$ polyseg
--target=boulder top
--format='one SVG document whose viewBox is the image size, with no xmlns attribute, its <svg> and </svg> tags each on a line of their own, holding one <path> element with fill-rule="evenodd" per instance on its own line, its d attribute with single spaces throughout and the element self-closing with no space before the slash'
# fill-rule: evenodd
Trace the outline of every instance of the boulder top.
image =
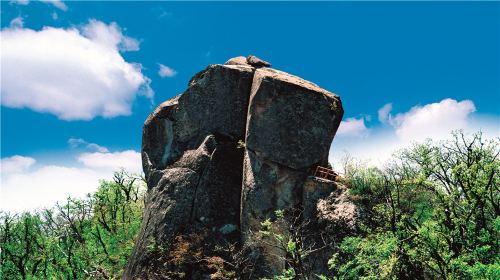
<svg viewBox="0 0 500 280">
<path fill-rule="evenodd" d="M 246 57 L 242 56 L 235 57 L 230 59 L 223 64 L 228 65 L 240 65 L 251 66 L 256 68 L 267 67 L 271 67 L 270 63 L 259 58 L 253 55 L 250 55 Z"/>
</svg>

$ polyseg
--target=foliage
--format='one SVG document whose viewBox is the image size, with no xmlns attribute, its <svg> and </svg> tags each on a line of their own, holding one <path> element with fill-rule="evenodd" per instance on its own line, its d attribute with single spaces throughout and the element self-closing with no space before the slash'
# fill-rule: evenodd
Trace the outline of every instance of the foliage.
<svg viewBox="0 0 500 280">
<path fill-rule="evenodd" d="M 276 276 L 271 279 L 273 280 L 292 280 L 296 279 L 296 275 L 297 276 L 294 269 L 293 268 L 289 268 L 285 270 L 281 273 L 282 274 Z M 260 280 L 268 280 L 264 278 Z"/>
<path fill-rule="evenodd" d="M 302 217 L 300 209 L 277 210 L 272 217 L 261 223 L 260 240 L 280 251 L 286 267 L 282 274 L 275 276 L 276 280 L 312 278 L 305 264 L 314 253 L 323 248 L 333 248 L 334 252 L 328 263 L 333 279 L 500 279 L 500 256 L 499 252 L 500 212 L 499 139 L 487 140 L 479 133 L 468 137 L 458 131 L 450 141 L 438 143 L 429 141 L 402 151 L 383 169 L 367 166 L 350 160 L 345 162 L 343 184 L 349 185 L 349 196 L 358 205 L 361 214 L 357 222 L 357 231 L 329 244 L 309 242 L 316 234 Z M 10 214 L 0 212 L 0 279 L 116 279 L 121 276 L 139 230 L 143 210 L 144 182 L 122 171 L 116 173 L 113 181 L 102 181 L 97 192 L 82 199 L 68 199 L 66 204 L 30 213 Z M 181 235 L 176 237 L 171 248 L 151 241 L 147 253 L 158 253 L 158 267 L 168 268 L 168 276 L 173 278 L 190 277 L 194 268 L 204 271 L 214 279 L 235 279 L 251 266 L 243 249 L 234 244 L 215 242 L 213 247 L 207 247 L 207 235 Z M 313 275 L 318 279 L 326 280 L 327 276 Z"/>
<path fill-rule="evenodd" d="M 114 181 L 102 181 L 96 193 L 83 199 L 76 199 L 68 198 L 66 204 L 62 205 L 57 204 L 54 208 L 28 213 L 16 214 L 0 213 L 1 279 L 115 279 L 120 277 L 123 269 L 132 250 L 135 238 L 140 226 L 143 208 L 144 185 L 139 179 L 121 171 L 114 174 Z"/>
<path fill-rule="evenodd" d="M 151 245 L 147 246 L 148 266 L 141 272 L 140 279 L 207 279 L 220 280 L 241 279 L 239 276 L 243 273 L 244 265 L 241 258 L 241 250 L 234 244 L 229 243 L 227 239 L 211 239 L 214 235 L 205 229 L 201 229 L 194 232 L 186 232 L 177 234 L 170 242 L 159 241 L 152 238 L 148 241 Z"/>
<path fill-rule="evenodd" d="M 268 252 L 273 257 L 277 257 L 282 259 L 286 265 L 286 269 L 281 274 L 274 277 L 273 280 L 309 279 L 310 269 L 306 264 L 308 258 L 312 254 L 329 246 L 328 244 L 312 242 L 314 238 L 320 235 L 315 228 L 311 233 L 310 221 L 305 221 L 302 216 L 303 212 L 299 209 L 290 209 L 284 210 L 280 209 L 275 211 L 273 219 L 269 218 L 261 222 L 260 238 L 260 242 L 283 253 L 281 257 L 279 255 Z M 322 276 L 317 276 L 320 280 Z"/>
<path fill-rule="evenodd" d="M 242 140 L 238 140 L 237 145 L 237 149 L 242 149 L 246 148 L 246 143 Z"/>
<path fill-rule="evenodd" d="M 329 262 L 330 267 L 339 279 L 399 279 L 403 278 L 420 279 L 500 279 L 499 237 L 500 187 L 499 171 L 500 167 L 498 140 L 485 140 L 479 132 L 467 138 L 462 132 L 455 132 L 451 141 L 438 143 L 429 141 L 401 152 L 397 158 L 383 170 L 356 166 L 352 166 L 345 179 L 350 187 L 350 193 L 363 208 L 365 216 L 360 226 L 362 235 L 345 238 Z"/>
</svg>

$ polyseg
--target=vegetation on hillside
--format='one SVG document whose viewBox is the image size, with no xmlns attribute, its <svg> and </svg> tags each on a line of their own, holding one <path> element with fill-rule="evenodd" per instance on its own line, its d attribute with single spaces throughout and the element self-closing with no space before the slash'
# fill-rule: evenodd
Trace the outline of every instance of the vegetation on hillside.
<svg viewBox="0 0 500 280">
<path fill-rule="evenodd" d="M 500 257 L 499 253 L 500 229 L 500 176 L 499 139 L 487 140 L 479 133 L 466 138 L 463 133 L 456 132 L 451 141 L 438 143 L 428 141 L 401 152 L 384 170 L 348 165 L 346 180 L 350 188 L 350 193 L 363 209 L 363 221 L 358 235 L 345 237 L 328 263 L 337 279 L 500 279 Z"/>
<path fill-rule="evenodd" d="M 500 257 L 499 253 L 500 211 L 500 143 L 498 139 L 487 140 L 479 133 L 467 137 L 457 132 L 451 141 L 438 143 L 429 141 L 414 146 L 401 152 L 383 169 L 358 164 L 351 160 L 346 163 L 343 181 L 349 188 L 349 194 L 359 207 L 360 215 L 356 232 L 346 236 L 334 245 L 334 253 L 328 263 L 330 271 L 317 279 L 500 279 Z M 143 182 L 120 171 L 112 182 L 103 181 L 96 193 L 80 200 L 68 199 L 66 204 L 52 209 L 15 215 L 2 213 L 0 219 L 1 279 L 116 279 L 120 277 L 130 253 L 141 222 L 144 189 Z M 278 279 L 304 279 L 304 274 L 298 271 L 305 250 L 293 239 L 282 241 L 291 256 L 290 267 Z M 275 221 L 266 221 L 265 226 L 270 229 Z M 273 234 L 269 229 L 263 233 Z M 275 238 L 285 238 L 279 234 Z"/>
<path fill-rule="evenodd" d="M 122 171 L 115 173 L 113 181 L 102 181 L 97 191 L 83 199 L 68 199 L 65 205 L 57 205 L 53 208 L 19 214 L 0 213 L 1 279 L 118 279 L 121 275 L 134 244 L 135 238 L 140 226 L 143 212 L 144 184 L 142 180 Z"/>
</svg>

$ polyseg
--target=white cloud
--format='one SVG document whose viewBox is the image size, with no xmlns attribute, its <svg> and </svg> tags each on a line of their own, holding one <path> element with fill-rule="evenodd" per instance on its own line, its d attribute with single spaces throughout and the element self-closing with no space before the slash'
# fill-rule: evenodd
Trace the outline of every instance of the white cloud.
<svg viewBox="0 0 500 280">
<path fill-rule="evenodd" d="M 158 75 L 161 77 L 174 77 L 177 73 L 175 70 L 165 65 L 158 63 L 159 67 Z"/>
<path fill-rule="evenodd" d="M 71 148 L 77 148 L 82 146 L 90 150 L 98 152 L 103 153 L 109 152 L 109 150 L 105 147 L 99 145 L 95 143 L 90 143 L 81 138 L 71 138 L 69 139 L 68 140 L 68 144 L 69 144 Z"/>
<path fill-rule="evenodd" d="M 9 24 L 10 28 L 22 28 L 24 24 L 24 19 L 21 17 L 17 17 L 13 19 L 12 19 Z"/>
<path fill-rule="evenodd" d="M 71 148 L 76 148 L 82 145 L 86 145 L 87 143 L 84 139 L 80 138 L 69 138 L 68 141 L 67 141 Z"/>
<path fill-rule="evenodd" d="M 94 143 L 88 143 L 87 146 L 88 149 L 94 150 L 98 152 L 103 153 L 109 152 L 109 150 L 107 148 Z"/>
<path fill-rule="evenodd" d="M 135 51 L 139 50 L 139 41 L 133 38 L 123 35 L 121 28 L 114 22 L 113 22 L 108 25 L 100 21 L 95 20 L 91 19 L 87 25 L 83 26 L 82 30 L 82 34 L 94 42 L 108 47 L 113 50 L 118 49 L 122 51 Z"/>
<path fill-rule="evenodd" d="M 358 119 L 354 118 L 349 118 L 344 121 L 342 121 L 336 134 L 336 136 L 343 137 L 362 137 L 367 135 L 368 131 L 363 118 Z"/>
<path fill-rule="evenodd" d="M 387 103 L 389 104 L 386 104 L 378 110 L 378 119 L 381 123 L 385 123 L 390 120 L 390 113 L 392 110 L 392 103 Z"/>
<path fill-rule="evenodd" d="M 397 136 L 404 141 L 419 140 L 423 140 L 427 138 L 440 138 L 447 137 L 453 129 L 467 129 L 468 125 L 469 115 L 477 110 L 474 104 L 471 100 L 458 101 L 451 99 L 445 99 L 440 102 L 428 104 L 424 106 L 414 106 L 409 112 L 398 114 L 391 120 L 391 124 L 395 127 Z"/>
<path fill-rule="evenodd" d="M 65 29 L 61 28 L 46 27 L 39 31 L 25 28 L 6 28 L 1 31 L 2 46 L 1 59 L 2 63 L 1 82 L 2 105 L 14 108 L 28 108 L 38 112 L 48 112 L 64 120 L 90 120 L 97 116 L 108 118 L 131 114 L 131 106 L 137 95 L 141 93 L 152 99 L 153 93 L 149 86 L 150 79 L 142 74 L 140 65 L 126 62 L 119 51 L 139 49 L 138 41 L 124 35 L 116 23 L 107 24 L 91 19 L 88 24 L 81 27 L 81 30 L 74 28 Z"/>
<path fill-rule="evenodd" d="M 68 10 L 68 8 L 64 2 L 60 0 L 39 0 L 39 2 L 52 5 L 57 8 L 61 10 L 66 11 Z M 25 5 L 27 5 L 30 3 L 30 0 L 13 0 L 9 2 L 12 4 Z"/>
<path fill-rule="evenodd" d="M 57 201 L 62 202 L 69 196 L 74 197 L 82 197 L 87 193 L 95 190 L 102 174 L 96 171 L 84 168 L 69 167 L 52 165 L 48 165 L 31 172 L 23 172 L 6 176 L 2 176 L 2 193 L 0 199 L 0 206 L 2 210 L 7 211 L 17 212 L 45 207 L 52 207 Z"/>
<path fill-rule="evenodd" d="M 401 149 L 409 147 L 413 142 L 420 142 L 428 138 L 435 140 L 442 140 L 449 139 L 453 130 L 461 129 L 466 133 L 473 133 L 481 130 L 487 138 L 500 137 L 500 119 L 496 116 L 487 118 L 473 113 L 477 110 L 471 100 L 458 101 L 451 99 L 445 99 L 439 102 L 413 107 L 409 111 L 397 114 L 393 117 L 390 113 L 391 106 L 387 104 L 379 110 L 379 119 L 383 124 L 382 126 L 369 128 L 370 132 L 366 138 L 353 138 L 335 137 L 330 152 L 330 160 L 337 168 L 345 151 L 356 158 L 381 166 L 392 157 L 393 153 Z"/>
<path fill-rule="evenodd" d="M 126 151 L 110 153 L 111 152 L 105 152 L 83 153 L 78 157 L 78 161 L 82 163 L 86 166 L 90 168 L 101 170 L 107 170 L 112 171 L 117 169 L 117 167 L 122 167 L 126 169 L 135 172 L 140 172 L 140 168 L 141 158 L 141 154 L 133 150 L 126 150 Z"/>
<path fill-rule="evenodd" d="M 66 11 L 68 10 L 68 7 L 60 0 L 38 0 L 41 2 L 45 3 L 50 4 L 61 10 Z"/>
<path fill-rule="evenodd" d="M 113 172 L 122 167 L 129 172 L 141 173 L 141 164 L 140 153 L 128 149 L 128 151 L 98 153 L 100 152 L 80 154 L 77 158 L 77 162 L 83 163 L 78 166 L 70 165 L 44 165 L 37 168 L 31 167 L 36 160 L 32 158 L 19 156 L 2 159 L 1 193 L 0 198 L 0 208 L 3 210 L 16 212 L 44 207 L 52 207 L 57 201 L 62 202 L 69 196 L 74 197 L 84 197 L 87 193 L 94 192 L 97 188 L 101 179 L 112 179 Z"/>
<path fill-rule="evenodd" d="M 344 155 L 347 154 L 357 159 L 373 164 L 377 166 L 381 166 L 391 158 L 393 152 L 395 152 L 400 149 L 406 147 L 407 143 L 402 142 L 394 133 L 394 131 L 388 130 L 377 131 L 372 129 L 372 130 L 369 136 L 365 138 L 351 138 L 349 139 L 335 138 L 330 149 L 329 160 L 334 166 L 334 168 L 338 169 Z"/>
<path fill-rule="evenodd" d="M 0 169 L 2 174 L 18 173 L 26 170 L 30 167 L 36 162 L 34 158 L 16 155 L 15 156 L 4 158 L 1 159 L 1 165 Z"/>
</svg>

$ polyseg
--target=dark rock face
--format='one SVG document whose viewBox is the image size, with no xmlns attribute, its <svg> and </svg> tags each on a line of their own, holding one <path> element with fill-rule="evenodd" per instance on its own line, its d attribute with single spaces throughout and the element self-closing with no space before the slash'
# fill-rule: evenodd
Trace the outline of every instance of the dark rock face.
<svg viewBox="0 0 500 280">
<path fill-rule="evenodd" d="M 273 69 L 265 68 L 256 70 L 253 81 L 248 114 L 246 137 L 247 148 L 264 158 L 294 169 L 300 170 L 319 163 L 326 164 L 330 145 L 341 120 L 343 113 L 339 98 L 316 85 L 299 78 Z M 332 109 L 334 105 L 337 109 Z"/>
<path fill-rule="evenodd" d="M 314 166 L 327 164 L 329 148 L 344 113 L 339 97 L 310 82 L 283 72 L 269 68 L 270 64 L 254 56 L 230 58 L 224 65 L 211 65 L 194 76 L 189 83 L 189 88 L 182 94 L 162 104 L 149 116 L 144 125 L 142 150 L 143 166 L 148 185 L 148 190 L 142 227 L 132 255 L 123 276 L 124 279 L 171 279 L 157 271 L 167 268 L 158 266 L 158 257 L 151 254 L 151 247 L 169 247 L 181 236 L 203 236 L 204 251 L 208 252 L 220 241 L 237 243 L 251 252 L 254 258 L 252 278 L 277 275 L 285 268 L 285 262 L 276 255 L 285 257 L 286 253 L 258 240 L 254 233 L 260 231 L 262 221 L 275 216 L 275 211 L 304 208 L 304 218 L 317 220 L 316 204 L 327 197 L 333 189 L 327 183 L 308 180 L 309 169 Z M 210 279 L 210 271 L 191 274 L 187 279 Z"/>
<path fill-rule="evenodd" d="M 301 206 L 303 185 L 308 174 L 307 169 L 314 165 L 326 163 L 331 142 L 338 127 L 343 113 L 339 99 L 334 95 L 305 80 L 274 69 L 262 68 L 255 71 L 250 98 L 247 120 L 246 145 L 243 186 L 241 226 L 243 241 L 248 244 L 258 244 L 267 267 L 258 268 L 262 271 L 266 271 L 265 275 L 274 275 L 280 273 L 285 267 L 285 262 L 276 257 L 276 255 L 285 257 L 285 252 L 279 252 L 270 240 L 270 245 L 259 244 L 253 233 L 258 232 L 263 221 L 274 216 L 274 210 L 290 210 Z M 332 110 L 332 103 L 338 110 Z"/>
<path fill-rule="evenodd" d="M 238 65 L 212 65 L 195 76 L 190 82 L 190 86 L 186 92 L 162 104 L 149 116 L 144 125 L 142 150 L 144 170 L 147 176 L 150 169 L 162 169 L 173 163 L 187 150 L 196 149 L 208 134 L 222 135 L 237 139 L 243 139 L 245 131 L 246 115 L 248 104 L 248 91 L 252 82 L 253 72 L 252 68 Z"/>
</svg>

